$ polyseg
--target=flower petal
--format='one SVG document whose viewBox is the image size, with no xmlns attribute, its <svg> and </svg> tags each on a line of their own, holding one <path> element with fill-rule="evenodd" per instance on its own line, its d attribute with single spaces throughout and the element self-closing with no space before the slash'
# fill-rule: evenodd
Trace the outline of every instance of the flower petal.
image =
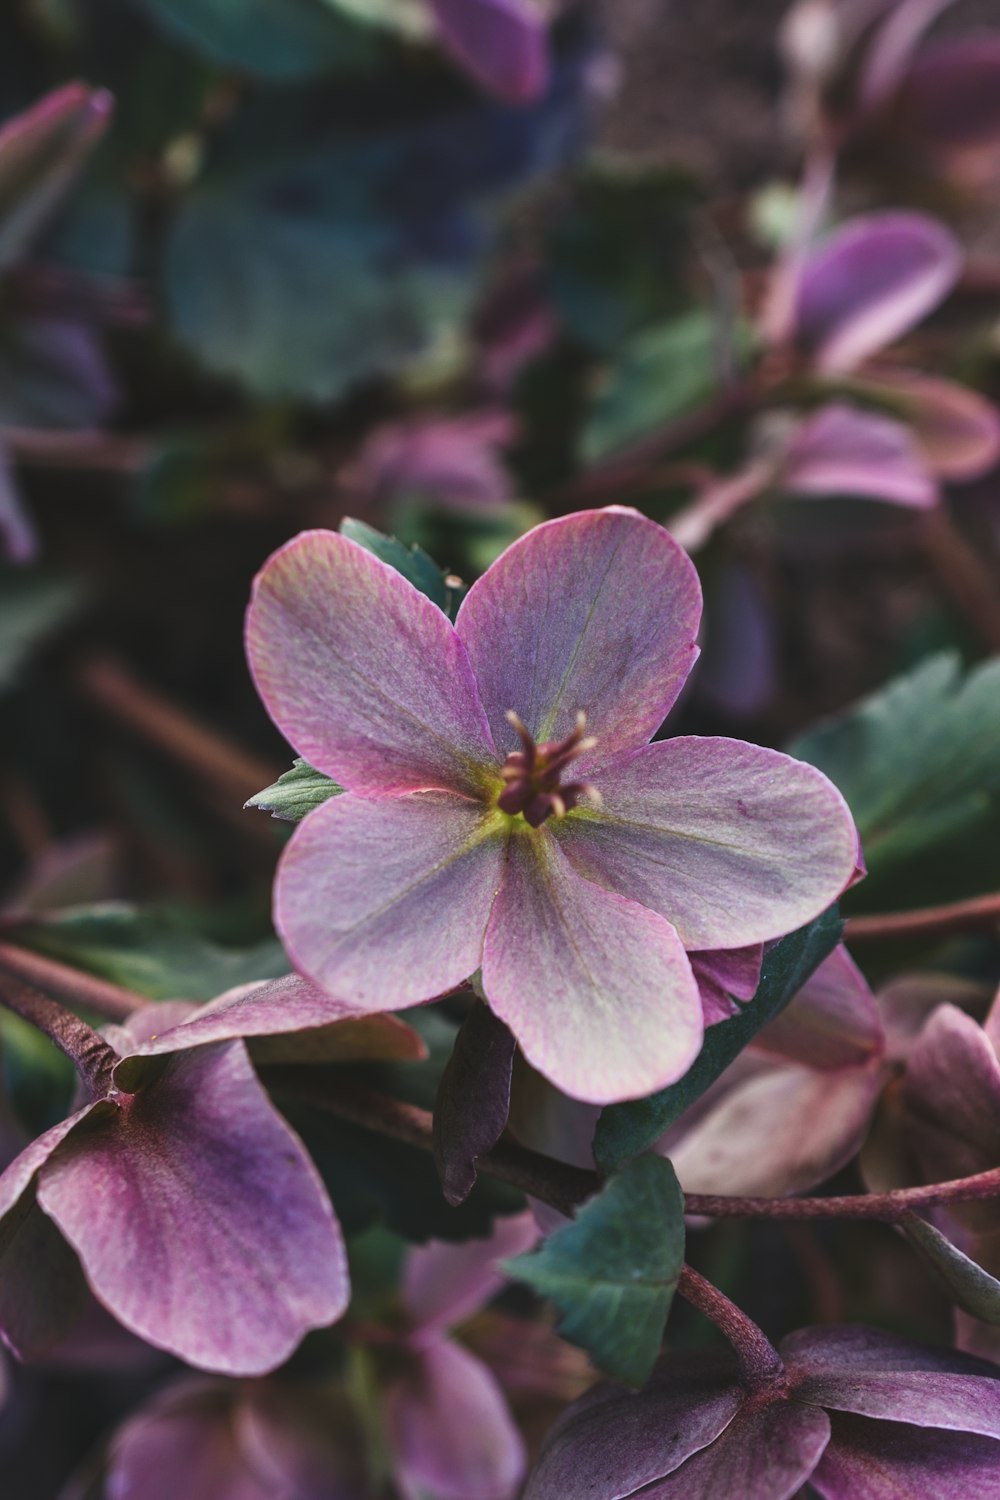
<svg viewBox="0 0 1000 1500">
<path fill-rule="evenodd" d="M 503 822 L 479 804 L 439 792 L 370 802 L 349 796 L 329 800 L 303 820 L 280 862 L 275 892 L 275 922 L 294 966 L 357 1010 L 397 1009 L 430 999 L 469 977 L 479 966 L 486 923 L 501 877 L 505 833 Z"/>
<path fill-rule="evenodd" d="M 838 1416 L 833 1420 L 831 1440 L 809 1483 L 823 1500 L 913 1500 L 993 1500 L 1000 1491 L 1000 1442 L 963 1433 L 942 1433 L 903 1424 L 889 1426 L 855 1417 Z"/>
<path fill-rule="evenodd" d="M 800 496 L 852 496 L 870 498 L 917 508 L 927 508 L 938 502 L 938 489 L 913 433 L 902 423 L 880 414 L 860 410 L 841 403 L 832 403 L 820 409 L 800 425 L 791 444 L 782 475 L 783 489 Z"/>
<path fill-rule="evenodd" d="M 274 1490 L 257 1479 L 241 1453 L 234 1424 L 233 1391 L 220 1384 L 190 1379 L 160 1396 L 154 1403 L 127 1422 L 113 1440 L 106 1487 L 108 1500 L 214 1500 L 274 1500 Z"/>
<path fill-rule="evenodd" d="M 532 1249 L 538 1238 L 537 1228 L 530 1212 L 496 1219 L 490 1236 L 461 1243 L 437 1241 L 409 1250 L 403 1274 L 402 1297 L 408 1313 L 422 1333 L 450 1328 L 469 1317 L 493 1298 L 507 1280 L 497 1266 L 499 1261 Z"/>
<path fill-rule="evenodd" d="M 502 755 L 519 748 L 519 741 L 505 714 L 514 709 L 538 741 L 563 738 L 573 730 L 578 710 L 587 713 L 587 732 L 598 737 L 598 757 L 648 741 L 670 710 L 697 656 L 696 638 L 701 612 L 701 591 L 696 571 L 682 549 L 664 529 L 631 510 L 615 507 L 567 516 L 536 527 L 508 549 L 472 587 L 459 612 L 456 628 L 468 651 L 495 742 Z"/>
<path fill-rule="evenodd" d="M 388 793 L 434 787 L 477 793 L 483 782 L 482 766 L 497 761 L 465 650 L 444 614 L 396 572 L 350 539 L 328 531 L 303 532 L 273 555 L 257 577 L 247 617 L 247 652 L 254 679 L 269 714 L 298 753 L 317 769 L 358 793 Z"/>
<path fill-rule="evenodd" d="M 742 948 L 691 953 L 689 957 L 699 988 L 706 1027 L 718 1023 L 740 1012 L 736 1000 L 746 1001 L 752 998 L 758 986 L 763 955 L 763 944 L 755 944 Z"/>
<path fill-rule="evenodd" d="M 1000 458 L 1000 413 L 994 405 L 978 392 L 953 381 L 904 370 L 880 368 L 864 381 L 855 384 L 876 397 L 887 398 L 897 405 L 913 429 L 913 436 L 924 463 L 933 474 L 946 481 L 959 483 L 975 479 L 992 469 Z"/>
<path fill-rule="evenodd" d="M 511 103 L 528 103 L 544 93 L 550 78 L 546 31 L 540 12 L 527 0 L 427 0 L 437 21 L 443 43 L 461 65 L 485 88 Z"/>
<path fill-rule="evenodd" d="M 489 922 L 483 954 L 483 986 L 489 1005 L 509 1025 L 529 1062 L 569 1096 L 593 1103 L 607 1103 L 645 1095 L 683 1076 L 701 1046 L 703 1027 L 698 988 L 678 936 L 662 916 L 578 877 L 551 835 L 543 830 L 510 838 L 505 874 Z"/>
<path fill-rule="evenodd" d="M 437 1500 L 511 1500 L 525 1471 L 526 1457 L 522 1440 L 499 1386 L 485 1365 L 454 1343 L 442 1340 L 425 1349 L 414 1361 L 414 1368 L 386 1391 L 385 1420 L 396 1463 L 406 1479 L 433 1493 Z"/>
<path fill-rule="evenodd" d="M 858 217 L 839 228 L 806 262 L 799 282 L 795 316 L 798 338 L 812 351 L 817 367 L 825 373 L 847 372 L 910 330 L 944 299 L 959 277 L 963 258 L 960 245 L 950 231 L 935 220 L 917 213 L 889 212 Z"/>
<path fill-rule="evenodd" d="M 898 109 L 909 130 L 915 130 L 932 153 L 943 155 L 994 149 L 1000 137 L 1000 40 L 995 31 L 942 40 L 927 46 L 915 60 L 901 91 Z"/>
<path fill-rule="evenodd" d="M 552 829 L 574 867 L 583 877 L 629 897 L 668 918 L 689 950 L 738 947 L 782 936 L 816 917 L 837 898 L 853 875 L 857 846 L 851 814 L 836 788 L 818 770 L 775 751 L 729 739 L 684 737 L 650 744 L 600 767 L 592 777 L 604 803 L 601 808 L 579 807 Z"/>
<path fill-rule="evenodd" d="M 698 1452 L 660 1484 L 643 1491 L 644 1500 L 717 1500 L 725 1495 L 743 1500 L 791 1500 L 809 1478 L 829 1439 L 830 1421 L 824 1412 L 788 1401 L 780 1401 L 755 1408 L 745 1405 L 715 1442 Z"/>
<path fill-rule="evenodd" d="M 320 1180 L 302 1144 L 270 1104 L 239 1042 L 204 1048 L 171 1059 L 158 1080 L 64 1142 L 38 1173 L 38 1202 L 77 1251 L 94 1294 L 128 1329 L 196 1366 L 234 1374 L 259 1374 L 282 1364 L 308 1329 L 331 1324 L 344 1310 L 348 1296 L 346 1259 L 339 1230 Z"/>
<path fill-rule="evenodd" d="M 874 994 L 842 943 L 818 967 L 788 1007 L 754 1038 L 753 1049 L 818 1069 L 831 1070 L 862 1066 L 885 1053 L 885 1039 Z"/>
</svg>

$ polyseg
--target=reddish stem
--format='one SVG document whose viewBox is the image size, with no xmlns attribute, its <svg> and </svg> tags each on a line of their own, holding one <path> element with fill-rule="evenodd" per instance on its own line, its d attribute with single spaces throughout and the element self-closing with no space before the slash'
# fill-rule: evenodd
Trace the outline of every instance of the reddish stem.
<svg viewBox="0 0 1000 1500">
<path fill-rule="evenodd" d="M 58 961 L 8 942 L 0 942 L 0 983 L 8 976 L 73 1006 L 119 1023 L 149 1001 L 143 997 L 110 982 L 72 968 Z"/>
<path fill-rule="evenodd" d="M 917 937 L 935 938 L 1000 925 L 1000 892 L 940 906 L 901 912 L 847 918 L 844 940 L 849 943 L 878 941 Z"/>
<path fill-rule="evenodd" d="M 717 1288 L 685 1263 L 678 1284 L 678 1292 L 693 1306 L 705 1315 L 723 1334 L 737 1355 L 743 1380 L 749 1391 L 756 1392 L 781 1380 L 785 1372 L 780 1356 L 763 1332 L 747 1315 Z"/>
<path fill-rule="evenodd" d="M 0 1003 L 48 1037 L 75 1065 L 93 1099 L 105 1097 L 111 1085 L 111 1072 L 119 1056 L 99 1034 L 79 1018 L 36 989 L 8 976 L 1 976 L 0 981 Z"/>
</svg>

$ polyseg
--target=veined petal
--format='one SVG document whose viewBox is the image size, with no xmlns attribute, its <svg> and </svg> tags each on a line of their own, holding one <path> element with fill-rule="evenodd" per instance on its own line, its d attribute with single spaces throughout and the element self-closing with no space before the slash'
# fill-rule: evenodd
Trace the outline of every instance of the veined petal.
<svg viewBox="0 0 1000 1500">
<path fill-rule="evenodd" d="M 432 1330 L 440 1332 L 470 1317 L 494 1297 L 506 1282 L 498 1261 L 531 1250 L 538 1240 L 538 1231 L 531 1213 L 525 1213 L 496 1219 L 490 1236 L 459 1243 L 436 1241 L 412 1248 L 407 1254 L 403 1278 L 402 1295 L 407 1311 L 422 1335 Z"/>
<path fill-rule="evenodd" d="M 442 41 L 460 64 L 486 89 L 512 103 L 530 103 L 545 91 L 549 75 L 546 30 L 541 14 L 529 0 L 427 0 L 437 21 Z"/>
<path fill-rule="evenodd" d="M 818 369 L 828 373 L 847 372 L 910 330 L 942 301 L 958 280 L 963 260 L 960 244 L 943 224 L 918 213 L 890 212 L 863 216 L 846 223 L 815 251 L 802 269 L 795 309 L 796 330 L 799 341 L 812 351 Z"/>
<path fill-rule="evenodd" d="M 698 987 L 677 933 L 661 916 L 577 876 L 552 836 L 543 829 L 510 837 L 504 878 L 491 914 L 483 952 L 483 989 L 491 1007 L 510 1027 L 528 1060 L 554 1084 L 575 1099 L 602 1104 L 645 1095 L 683 1076 L 700 1049 L 703 1027 Z"/>
<path fill-rule="evenodd" d="M 195 1366 L 232 1374 L 260 1374 L 284 1363 L 308 1329 L 329 1325 L 344 1312 L 349 1294 L 346 1254 L 325 1190 L 304 1147 L 270 1103 L 239 1042 L 203 1048 L 171 1059 L 159 1079 L 68 1137 L 38 1172 L 38 1202 L 78 1253 L 94 1294 L 128 1329 Z"/>
<path fill-rule="evenodd" d="M 257 688 L 272 719 L 300 756 L 354 792 L 375 794 L 432 788 L 452 788 L 476 794 L 482 787 L 484 767 L 497 761 L 465 649 L 443 612 L 396 572 L 350 539 L 328 531 L 303 532 L 273 555 L 258 575 L 247 617 L 247 653 Z"/>
<path fill-rule="evenodd" d="M 395 1009 L 431 999 L 471 975 L 479 966 L 489 912 L 501 878 L 506 821 L 479 803 L 443 793 L 429 793 L 369 801 L 347 795 L 326 801 L 302 822 L 280 862 L 275 893 L 275 922 L 295 967 L 357 1011 Z"/>
<path fill-rule="evenodd" d="M 812 920 L 836 899 L 852 877 L 857 849 L 853 819 L 839 792 L 821 773 L 776 751 L 729 739 L 687 737 L 653 743 L 601 766 L 592 776 L 604 806 L 581 806 L 553 825 L 553 831 L 574 868 L 585 878 L 630 897 L 666 917 L 690 950 L 736 947 L 776 938 Z"/>
<path fill-rule="evenodd" d="M 519 748 L 519 740 L 505 714 L 514 709 L 537 742 L 563 738 L 573 730 L 578 711 L 587 713 L 587 733 L 598 737 L 597 757 L 644 743 L 656 731 L 674 702 L 697 656 L 696 638 L 701 612 L 701 591 L 696 571 L 679 544 L 661 527 L 631 510 L 615 507 L 568 516 L 539 525 L 509 548 L 472 587 L 460 610 L 455 628 L 467 648 L 496 746 L 503 755 Z M 574 764 L 574 773 L 594 760 L 591 755 Z"/>
<path fill-rule="evenodd" d="M 751 1000 L 758 986 L 763 956 L 763 944 L 754 944 L 743 948 L 690 953 L 689 958 L 699 987 L 706 1026 L 716 1024 L 739 1012 L 738 1000 L 746 1001 Z"/>
<path fill-rule="evenodd" d="M 809 1482 L 821 1500 L 912 1500 L 991 1500 L 1000 1490 L 1000 1442 L 967 1433 L 943 1433 L 905 1424 L 887 1424 L 852 1416 L 834 1415 L 830 1442 Z"/>
</svg>

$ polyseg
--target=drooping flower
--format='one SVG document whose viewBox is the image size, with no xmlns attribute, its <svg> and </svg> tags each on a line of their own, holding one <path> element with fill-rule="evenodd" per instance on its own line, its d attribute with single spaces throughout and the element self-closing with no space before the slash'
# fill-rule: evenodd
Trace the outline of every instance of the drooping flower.
<svg viewBox="0 0 1000 1500">
<path fill-rule="evenodd" d="M 399 575 L 342 535 L 306 532 L 276 553 L 257 579 L 248 617 L 248 654 L 258 689 L 275 722 L 305 760 L 347 788 L 302 821 L 278 868 L 274 918 L 296 969 L 360 1012 L 427 1002 L 480 969 L 487 1003 L 510 1028 L 528 1059 L 568 1094 L 597 1103 L 643 1095 L 683 1075 L 701 1045 L 700 993 L 686 952 L 746 947 L 783 934 L 818 915 L 851 880 L 857 851 L 853 823 L 839 793 L 815 770 L 768 749 L 719 738 L 649 741 L 675 701 L 694 660 L 701 599 L 695 570 L 667 533 L 635 512 L 613 507 L 545 523 L 514 544 L 469 591 L 455 625 Z"/>
<path fill-rule="evenodd" d="M 1000 1491 L 1000 1385 L 990 1365 L 966 1355 L 921 1347 L 866 1327 L 845 1326 L 806 1329 L 792 1335 L 780 1346 L 784 1367 L 771 1383 L 751 1392 L 741 1386 L 735 1361 L 710 1355 L 668 1354 L 646 1388 L 637 1394 L 610 1385 L 589 1393 L 554 1426 L 525 1492 L 525 1500 L 566 1500 L 569 1495 L 596 1500 L 714 1500 L 729 1495 L 745 1500 L 792 1500 L 806 1483 L 823 1500 L 986 1500 Z"/>
</svg>

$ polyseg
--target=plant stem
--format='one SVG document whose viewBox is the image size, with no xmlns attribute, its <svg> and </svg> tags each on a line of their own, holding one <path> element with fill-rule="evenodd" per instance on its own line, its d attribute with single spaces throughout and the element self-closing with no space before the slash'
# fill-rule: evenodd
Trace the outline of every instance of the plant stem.
<svg viewBox="0 0 1000 1500">
<path fill-rule="evenodd" d="M 723 1334 L 737 1355 L 745 1385 L 752 1392 L 773 1384 L 784 1375 L 784 1366 L 778 1353 L 759 1327 L 720 1290 L 685 1263 L 678 1284 L 678 1292 L 694 1307 L 704 1314 Z"/>
<path fill-rule="evenodd" d="M 98 1033 L 76 1016 L 36 989 L 8 975 L 0 976 L 0 1003 L 48 1037 L 74 1064 L 93 1098 L 105 1097 L 111 1083 L 111 1072 L 119 1056 Z"/>
<path fill-rule="evenodd" d="M 994 652 L 1000 652 L 1000 595 L 993 570 L 956 526 L 943 501 L 922 517 L 922 531 L 927 557 L 945 591 L 976 634 Z"/>
<path fill-rule="evenodd" d="M 695 1194 L 685 1194 L 686 1212 L 699 1216 L 799 1220 L 823 1218 L 862 1219 L 892 1223 L 919 1209 L 947 1204 L 1000 1199 L 1000 1167 L 971 1176 L 881 1193 L 804 1198 L 766 1198 Z"/>
<path fill-rule="evenodd" d="M 938 937 L 1000 925 L 1000 892 L 940 906 L 901 912 L 847 918 L 844 940 L 849 943 L 878 941 L 917 937 Z"/>
<path fill-rule="evenodd" d="M 112 1021 L 122 1021 L 149 1001 L 141 996 L 110 982 L 72 968 L 58 961 L 8 942 L 0 942 L 0 985 L 6 977 L 12 978 L 69 1004 Z"/>
</svg>

